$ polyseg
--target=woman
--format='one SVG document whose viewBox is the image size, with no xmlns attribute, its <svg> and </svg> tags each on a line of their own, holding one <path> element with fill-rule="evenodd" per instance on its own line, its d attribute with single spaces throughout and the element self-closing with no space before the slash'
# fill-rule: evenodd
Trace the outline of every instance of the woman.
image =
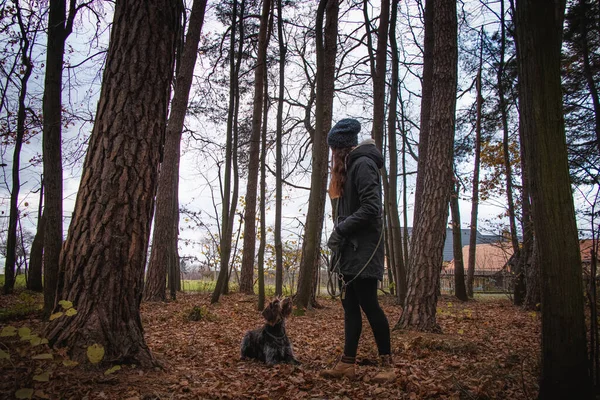
<svg viewBox="0 0 600 400">
<path fill-rule="evenodd" d="M 382 369 L 372 380 L 384 382 L 395 379 L 395 373 L 392 366 L 389 323 L 378 302 L 377 293 L 377 283 L 383 279 L 384 269 L 384 252 L 382 214 L 382 199 L 379 169 L 383 167 L 383 157 L 372 139 L 366 140 L 358 145 L 358 134 L 361 127 L 356 119 L 341 119 L 331 130 L 328 135 L 328 144 L 333 154 L 333 166 L 329 193 L 331 198 L 337 200 L 335 228 L 327 244 L 334 253 L 334 271 L 344 277 L 340 282 L 344 312 L 345 342 L 343 356 L 334 368 L 322 371 L 321 376 L 336 378 L 342 377 L 355 378 L 355 360 L 362 327 L 361 308 L 367 317 L 377 343 Z"/>
</svg>

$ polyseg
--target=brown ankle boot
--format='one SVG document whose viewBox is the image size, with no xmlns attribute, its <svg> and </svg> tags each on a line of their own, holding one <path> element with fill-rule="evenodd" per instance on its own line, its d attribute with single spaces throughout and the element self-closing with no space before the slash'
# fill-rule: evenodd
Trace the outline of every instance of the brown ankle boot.
<svg viewBox="0 0 600 400">
<path fill-rule="evenodd" d="M 373 381 L 380 383 L 386 382 L 390 382 L 396 379 L 396 374 L 393 363 L 391 355 L 380 355 L 380 371 L 373 377 Z"/>
<path fill-rule="evenodd" d="M 340 378 L 344 377 L 348 378 L 352 380 L 355 379 L 355 357 L 349 357 L 343 356 L 339 362 L 331 369 L 326 369 L 321 371 L 320 375 L 325 378 Z"/>
</svg>

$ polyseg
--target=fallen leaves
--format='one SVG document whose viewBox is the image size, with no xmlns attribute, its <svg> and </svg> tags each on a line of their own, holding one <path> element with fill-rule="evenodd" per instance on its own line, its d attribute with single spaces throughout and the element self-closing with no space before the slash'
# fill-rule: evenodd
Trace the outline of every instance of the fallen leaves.
<svg viewBox="0 0 600 400">
<path fill-rule="evenodd" d="M 211 306 L 208 295 L 182 294 L 176 302 L 142 304 L 142 316 L 147 344 L 164 369 L 142 370 L 132 365 L 117 365 L 99 370 L 78 368 L 57 350 L 53 361 L 47 350 L 27 359 L 8 347 L 0 355 L 0 366 L 7 377 L 0 385 L 0 397 L 38 397 L 36 393 L 52 398 L 122 399 L 143 400 L 163 398 L 186 399 L 360 399 L 364 398 L 393 399 L 436 399 L 501 398 L 522 399 L 535 397 L 539 370 L 539 318 L 512 306 L 507 300 L 459 302 L 454 298 L 443 296 L 438 303 L 438 322 L 444 334 L 435 334 L 395 330 L 390 333 L 398 378 L 392 383 L 376 384 L 370 380 L 378 370 L 374 363 L 378 357 L 372 333 L 365 317 L 359 350 L 356 382 L 322 379 L 318 371 L 335 364 L 343 350 L 343 311 L 339 301 L 319 299 L 324 308 L 288 318 L 287 331 L 301 365 L 277 365 L 270 367 L 260 363 L 240 360 L 240 343 L 245 331 L 261 326 L 264 320 L 256 309 L 256 297 L 237 294 L 222 297 L 220 303 Z M 31 331 L 41 332 L 43 327 L 39 320 L 30 320 L 2 328 L 0 343 L 16 335 L 32 338 Z M 382 304 L 392 327 L 399 318 L 400 309 L 391 298 L 382 298 Z M 202 310 L 197 321 L 189 321 L 190 310 Z M 99 349 L 95 347 L 91 353 L 94 360 L 101 358 Z M 64 303 L 65 310 L 73 309 L 70 304 Z"/>
</svg>

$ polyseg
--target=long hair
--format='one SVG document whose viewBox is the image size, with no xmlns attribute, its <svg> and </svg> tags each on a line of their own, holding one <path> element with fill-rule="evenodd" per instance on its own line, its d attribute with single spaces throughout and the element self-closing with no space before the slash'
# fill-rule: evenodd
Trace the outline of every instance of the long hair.
<svg viewBox="0 0 600 400">
<path fill-rule="evenodd" d="M 343 191 L 347 170 L 346 161 L 348 154 L 352 151 L 353 147 L 346 147 L 344 148 L 332 148 L 332 161 L 331 178 L 329 188 L 329 195 L 332 200 L 343 196 Z"/>
</svg>

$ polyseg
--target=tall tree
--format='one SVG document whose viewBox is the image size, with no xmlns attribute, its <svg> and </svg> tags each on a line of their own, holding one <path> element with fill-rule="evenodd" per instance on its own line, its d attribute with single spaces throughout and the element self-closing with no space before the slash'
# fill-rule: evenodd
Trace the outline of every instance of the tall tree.
<svg viewBox="0 0 600 400">
<path fill-rule="evenodd" d="M 393 262 L 391 267 L 395 270 L 397 294 L 398 299 L 403 299 L 406 293 L 406 270 L 404 261 L 405 257 L 402 244 L 402 236 L 399 211 L 398 196 L 398 153 L 397 136 L 396 132 L 398 103 L 399 99 L 398 93 L 399 89 L 399 64 L 398 47 L 396 35 L 398 0 L 392 0 L 391 5 L 389 26 L 389 38 L 391 50 L 391 80 L 389 102 L 388 125 L 388 143 L 390 164 L 388 178 L 389 189 L 386 198 L 386 206 L 390 229 L 389 235 L 391 238 L 389 246 L 392 250 L 394 257 Z"/>
<path fill-rule="evenodd" d="M 453 185 L 450 203 L 452 225 L 453 245 L 454 267 L 455 289 L 455 295 L 459 300 L 464 301 L 468 300 L 465 283 L 464 266 L 462 247 L 461 218 L 460 219 L 459 199 L 460 187 L 458 179 L 455 186 Z"/>
<path fill-rule="evenodd" d="M 424 27 L 423 60 L 423 71 L 421 81 L 421 100 L 418 149 L 419 155 L 418 162 L 414 201 L 413 222 L 414 226 L 417 217 L 421 212 L 420 209 L 422 202 L 421 198 L 424 187 L 425 174 L 418 171 L 423 171 L 426 167 L 429 137 L 430 137 L 429 126 L 434 81 L 433 76 L 434 26 L 433 28 L 434 14 L 434 10 L 437 0 L 425 0 L 424 15 L 423 21 Z M 408 268 L 411 268 L 409 263 Z"/>
<path fill-rule="evenodd" d="M 282 165 L 283 161 L 282 156 L 283 118 L 283 105 L 285 85 L 285 70 L 286 54 L 287 50 L 283 35 L 283 25 L 282 0 L 277 0 L 277 26 L 279 50 L 279 79 L 277 111 L 276 122 L 276 189 L 276 211 L 274 233 L 274 240 L 276 264 L 275 283 L 275 294 L 280 297 L 283 293 L 283 250 L 281 234 L 282 226 L 282 188 L 283 184 L 282 171 Z"/>
<path fill-rule="evenodd" d="M 420 212 L 416 216 L 409 258 L 408 290 L 402 315 L 398 324 L 400 328 L 427 331 L 438 331 L 439 327 L 436 321 L 436 311 L 438 292 L 437 288 L 442 262 L 452 178 L 457 80 L 457 25 L 456 2 L 452 0 L 436 0 L 433 15 L 433 83 L 430 116 L 429 121 L 424 121 L 428 126 L 429 135 L 425 163 L 418 171 L 418 175 L 424 175 L 422 193 L 418 200 Z"/>
<path fill-rule="evenodd" d="M 483 97 L 482 92 L 483 52 L 483 30 L 480 39 L 479 65 L 475 82 L 476 88 L 476 117 L 475 128 L 474 159 L 474 164 L 472 186 L 472 193 L 470 223 L 470 231 L 468 260 L 466 286 L 467 295 L 472 298 L 473 296 L 474 270 L 475 272 L 477 241 L 477 228 L 478 222 L 479 200 L 480 171 L 481 163 L 482 122 Z"/>
<path fill-rule="evenodd" d="M 266 169 L 267 147 L 267 120 L 269 104 L 268 93 L 268 80 L 267 71 L 265 67 L 264 73 L 265 75 L 263 99 L 263 123 L 261 129 L 260 173 L 260 239 L 257 264 L 258 266 L 258 300 L 257 307 L 258 311 L 263 311 L 265 304 L 265 252 L 267 240 L 266 211 Z"/>
<path fill-rule="evenodd" d="M 165 134 L 169 89 L 173 73 L 176 38 L 179 34 L 183 5 L 180 1 L 160 0 L 118 0 L 116 4 L 112 29 L 98 108 L 69 231 L 61 256 L 61 278 L 58 283 L 57 299 L 72 301 L 77 314 L 54 319 L 47 327 L 46 335 L 52 346 L 67 347 L 73 360 L 85 363 L 88 345 L 97 344 L 104 348 L 105 359 L 114 362 L 131 362 L 143 366 L 155 365 L 155 361 L 145 342 L 139 309 L 142 296 L 144 271 L 158 174 L 159 157 Z"/>
<path fill-rule="evenodd" d="M 19 45 L 20 43 L 19 51 L 22 62 L 21 69 L 22 72 L 19 77 L 19 89 L 16 132 L 13 154 L 12 175 L 12 188 L 10 196 L 9 215 L 9 221 L 6 244 L 4 293 L 8 294 L 13 291 L 15 282 L 15 268 L 17 256 L 17 226 L 19 218 L 18 201 L 20 189 L 20 157 L 26 129 L 27 108 L 26 99 L 28 87 L 28 82 L 33 69 L 33 64 L 31 61 L 31 52 L 28 28 L 23 18 L 22 11 L 18 0 L 15 3 L 16 15 L 19 27 L 20 34 Z"/>
<path fill-rule="evenodd" d="M 271 0 L 263 0 L 263 4 L 259 29 L 257 57 L 254 79 L 254 93 L 252 123 L 252 130 L 250 142 L 245 212 L 244 217 L 244 230 L 243 251 L 240 284 L 240 291 L 249 294 L 253 294 L 253 276 L 255 260 L 256 236 L 256 208 L 260 151 L 260 138 L 264 89 L 268 35 L 269 14 L 271 9 Z"/>
<path fill-rule="evenodd" d="M 206 7 L 206 0 L 194 0 L 190 15 L 187 34 L 177 70 L 174 93 L 169 119 L 167 125 L 163 157 L 160 167 L 154 226 L 150 259 L 144 291 L 144 301 L 166 301 L 166 283 L 167 272 L 173 270 L 178 261 L 179 201 L 178 203 L 180 146 L 182 133 L 198 50 L 198 45 Z M 170 296 L 174 298 L 173 291 Z"/>
<path fill-rule="evenodd" d="M 44 229 L 43 251 L 44 255 L 43 267 L 44 271 L 44 309 L 46 316 L 50 313 L 54 305 L 56 288 L 59 277 L 59 261 L 63 238 L 63 224 L 62 139 L 62 74 L 66 40 L 72 31 L 73 23 L 77 9 L 75 0 L 70 0 L 68 15 L 66 8 L 66 0 L 50 0 L 49 5 L 45 79 L 44 85 L 43 108 L 43 169 L 45 190 Z"/>
<path fill-rule="evenodd" d="M 238 5 L 237 0 L 233 0 L 232 8 L 229 53 L 230 51 L 229 64 L 229 100 L 226 133 L 226 148 L 222 196 L 222 205 L 220 245 L 220 269 L 215 288 L 211 297 L 211 303 L 217 302 L 222 294 L 228 292 L 229 264 L 231 255 L 233 224 L 237 205 L 238 187 L 237 153 L 238 133 L 238 118 L 240 91 L 239 86 L 239 76 L 241 63 L 243 55 L 244 29 L 245 1 L 241 0 L 239 15 L 239 33 L 237 57 L 234 57 L 236 45 Z"/>
<path fill-rule="evenodd" d="M 315 128 L 311 135 L 312 141 L 312 160 L 311 187 L 307 214 L 306 219 L 304 240 L 302 246 L 302 258 L 300 263 L 297 294 L 294 301 L 297 307 L 308 308 L 314 300 L 313 282 L 320 257 L 320 249 L 325 207 L 328 166 L 328 157 L 327 134 L 331 128 L 333 101 L 335 82 L 335 69 L 337 44 L 339 4 L 337 0 L 320 0 L 317 10 L 315 29 L 317 68 L 316 73 Z"/>
<path fill-rule="evenodd" d="M 505 86 L 505 68 L 506 38 L 505 5 L 504 0 L 500 0 L 500 42 L 499 55 L 496 78 L 497 83 L 498 99 L 503 136 L 502 148 L 506 183 L 506 192 L 511 245 L 516 259 L 515 268 L 514 272 L 515 276 L 514 294 L 513 299 L 515 305 L 519 306 L 523 304 L 525 295 L 524 279 L 524 275 L 520 269 L 520 248 L 517 234 L 516 215 L 516 210 L 514 198 L 514 194 L 513 169 L 511 160 L 509 127 L 508 120 L 508 107 Z"/>
<path fill-rule="evenodd" d="M 566 1 L 516 0 L 516 20 L 520 93 L 524 143 L 530 182 L 533 220 L 539 253 L 542 301 L 542 364 L 539 399 L 567 398 L 591 398 L 591 386 L 588 374 L 583 302 L 582 270 L 574 208 L 570 185 L 563 117 L 560 69 L 563 19 Z"/>
</svg>

